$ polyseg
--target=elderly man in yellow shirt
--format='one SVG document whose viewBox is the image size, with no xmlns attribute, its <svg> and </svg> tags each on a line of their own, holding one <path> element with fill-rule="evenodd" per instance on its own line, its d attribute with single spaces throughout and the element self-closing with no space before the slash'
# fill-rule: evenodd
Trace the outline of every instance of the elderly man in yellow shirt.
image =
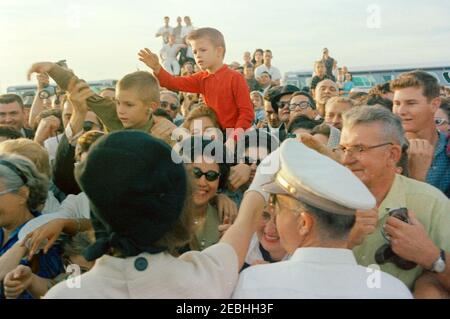
<svg viewBox="0 0 450 319">
<path fill-rule="evenodd" d="M 381 107 L 362 106 L 351 110 L 344 114 L 340 149 L 342 153 L 342 163 L 351 170 L 366 185 L 377 200 L 377 208 L 369 214 L 358 213 L 355 225 L 350 235 L 351 245 L 359 264 L 366 266 L 378 264 L 382 271 L 387 272 L 402 280 L 412 291 L 417 279 L 432 274 L 436 278 L 435 287 L 425 286 L 429 292 L 435 288 L 450 291 L 450 210 L 450 202 L 442 192 L 432 186 L 397 174 L 397 165 L 402 154 L 402 148 L 407 144 L 400 119 L 388 110 Z M 408 212 L 409 224 L 389 215 L 388 210 L 406 208 Z M 381 261 L 375 256 L 382 246 L 389 242 L 395 256 L 387 256 L 386 260 Z M 408 270 L 405 261 L 410 261 L 416 264 Z M 421 297 L 428 295 L 421 293 Z"/>
</svg>

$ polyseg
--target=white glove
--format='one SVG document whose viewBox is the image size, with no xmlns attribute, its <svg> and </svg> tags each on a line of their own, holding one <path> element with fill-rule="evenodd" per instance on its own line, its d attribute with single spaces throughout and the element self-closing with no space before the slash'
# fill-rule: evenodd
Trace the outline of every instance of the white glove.
<svg viewBox="0 0 450 319">
<path fill-rule="evenodd" d="M 266 203 L 267 204 L 269 200 L 269 193 L 263 191 L 262 189 L 263 185 L 273 182 L 275 178 L 275 176 L 278 172 L 280 168 L 280 148 L 279 148 L 273 152 L 266 157 L 260 164 L 257 169 L 253 181 L 250 186 L 246 192 L 255 191 L 259 193 L 263 196 Z"/>
</svg>

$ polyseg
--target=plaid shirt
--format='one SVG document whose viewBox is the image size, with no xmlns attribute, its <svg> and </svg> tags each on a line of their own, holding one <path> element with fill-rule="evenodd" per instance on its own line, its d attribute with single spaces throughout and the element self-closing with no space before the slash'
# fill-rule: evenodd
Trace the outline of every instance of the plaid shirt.
<svg viewBox="0 0 450 319">
<path fill-rule="evenodd" d="M 450 145 L 446 145 L 449 143 L 446 135 L 439 132 L 439 141 L 435 151 L 434 159 L 427 176 L 426 182 L 438 188 L 444 193 L 448 195 L 450 190 L 450 158 L 447 153 L 447 149 Z"/>
</svg>

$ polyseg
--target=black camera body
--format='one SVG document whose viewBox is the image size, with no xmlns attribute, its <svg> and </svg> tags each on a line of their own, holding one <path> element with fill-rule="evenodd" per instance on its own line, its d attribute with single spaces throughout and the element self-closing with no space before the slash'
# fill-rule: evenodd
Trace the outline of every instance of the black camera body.
<svg viewBox="0 0 450 319">
<path fill-rule="evenodd" d="M 394 263 L 398 267 L 404 270 L 410 270 L 416 267 L 418 265 L 411 261 L 406 260 L 396 254 L 392 249 L 390 243 L 390 239 L 383 231 L 382 233 L 385 238 L 389 243 L 382 246 L 376 251 L 375 256 L 375 261 L 379 264 L 383 264 L 389 262 Z M 404 222 L 409 224 L 408 212 L 407 208 L 399 208 L 397 209 L 393 209 L 388 212 L 389 216 L 394 217 Z"/>
</svg>

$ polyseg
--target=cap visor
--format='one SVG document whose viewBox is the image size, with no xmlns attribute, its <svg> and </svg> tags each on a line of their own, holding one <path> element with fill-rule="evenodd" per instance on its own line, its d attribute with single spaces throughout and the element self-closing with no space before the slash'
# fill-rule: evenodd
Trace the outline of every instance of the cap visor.
<svg viewBox="0 0 450 319">
<path fill-rule="evenodd" d="M 276 182 L 273 182 L 262 185 L 263 192 L 264 191 L 271 194 L 287 194 L 285 195 L 291 194 L 288 192 L 283 188 Z"/>
</svg>

